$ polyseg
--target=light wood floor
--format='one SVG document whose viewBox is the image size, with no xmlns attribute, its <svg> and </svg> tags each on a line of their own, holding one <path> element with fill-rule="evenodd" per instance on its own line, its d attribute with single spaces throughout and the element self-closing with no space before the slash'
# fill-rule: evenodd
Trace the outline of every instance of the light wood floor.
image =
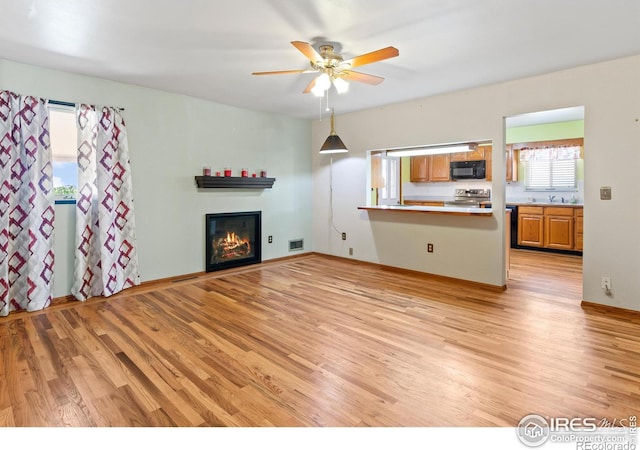
<svg viewBox="0 0 640 450">
<path fill-rule="evenodd" d="M 310 255 L 138 290 L 111 298 L 55 306 L 39 313 L 18 313 L 0 319 L 0 426 L 514 426 L 529 412 L 552 417 L 625 418 L 640 411 L 640 315 L 581 306 L 581 258 L 514 250 L 509 290 L 502 292 L 346 260 Z"/>
</svg>

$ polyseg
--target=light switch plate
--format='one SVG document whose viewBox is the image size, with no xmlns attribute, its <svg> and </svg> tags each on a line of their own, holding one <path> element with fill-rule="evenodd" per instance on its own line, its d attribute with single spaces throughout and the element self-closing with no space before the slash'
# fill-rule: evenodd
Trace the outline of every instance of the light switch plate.
<svg viewBox="0 0 640 450">
<path fill-rule="evenodd" d="M 600 199 L 603 200 L 611 200 L 612 193 L 611 192 L 611 187 L 605 186 L 604 186 L 600 188 Z"/>
</svg>

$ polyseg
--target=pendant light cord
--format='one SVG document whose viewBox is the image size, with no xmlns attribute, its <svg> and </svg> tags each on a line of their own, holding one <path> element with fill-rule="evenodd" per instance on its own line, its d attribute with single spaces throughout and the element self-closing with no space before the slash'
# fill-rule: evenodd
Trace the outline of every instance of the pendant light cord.
<svg viewBox="0 0 640 450">
<path fill-rule="evenodd" d="M 330 223 L 333 229 L 340 235 L 343 233 L 335 226 L 333 218 L 334 218 L 333 209 L 333 159 L 331 155 L 330 158 L 330 197 L 329 201 L 330 205 Z"/>
</svg>

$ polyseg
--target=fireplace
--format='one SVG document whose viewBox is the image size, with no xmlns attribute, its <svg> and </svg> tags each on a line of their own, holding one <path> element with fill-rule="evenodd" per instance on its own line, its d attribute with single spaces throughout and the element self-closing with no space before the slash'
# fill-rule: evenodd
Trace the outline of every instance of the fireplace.
<svg viewBox="0 0 640 450">
<path fill-rule="evenodd" d="M 205 238 L 206 252 L 206 272 L 208 272 L 257 263 L 261 263 L 261 211 L 246 212 L 206 214 L 205 226 L 206 234 Z"/>
</svg>

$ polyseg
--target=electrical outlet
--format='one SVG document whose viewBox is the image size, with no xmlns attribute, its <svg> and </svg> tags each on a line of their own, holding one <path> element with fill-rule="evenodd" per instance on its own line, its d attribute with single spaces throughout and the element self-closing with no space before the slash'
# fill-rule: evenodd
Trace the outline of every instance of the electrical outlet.
<svg viewBox="0 0 640 450">
<path fill-rule="evenodd" d="M 347 238 L 346 232 L 342 232 L 341 234 L 342 238 L 342 240 L 346 240 Z"/>
<path fill-rule="evenodd" d="M 349 256 L 353 256 L 353 248 L 349 248 Z"/>
<path fill-rule="evenodd" d="M 273 243 L 273 236 L 269 235 L 268 238 L 268 243 Z"/>
<path fill-rule="evenodd" d="M 608 293 L 611 291 L 611 278 L 607 276 L 603 276 L 602 278 L 601 276 L 601 286 L 603 290 Z"/>
<path fill-rule="evenodd" d="M 427 246 L 427 252 L 429 253 L 433 253 L 434 249 L 433 245 L 432 243 L 428 243 Z"/>
</svg>

